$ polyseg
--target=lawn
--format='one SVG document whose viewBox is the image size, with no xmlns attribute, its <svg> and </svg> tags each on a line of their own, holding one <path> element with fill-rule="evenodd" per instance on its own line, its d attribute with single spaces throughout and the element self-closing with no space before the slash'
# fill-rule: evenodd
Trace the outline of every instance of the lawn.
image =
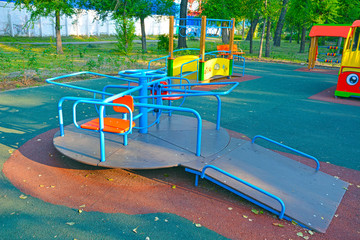
<svg viewBox="0 0 360 240">
<path fill-rule="evenodd" d="M 60 55 L 56 54 L 55 40 L 53 38 L 3 37 L 0 37 L 0 89 L 4 90 L 13 88 L 30 86 L 43 84 L 45 79 L 51 77 L 79 71 L 90 71 L 108 74 L 116 74 L 119 70 L 145 68 L 150 60 L 167 55 L 167 50 L 157 48 L 157 42 L 152 41 L 147 43 L 148 53 L 143 53 L 141 49 L 141 44 L 139 41 L 135 42 L 133 52 L 126 56 L 120 55 L 117 50 L 116 43 L 98 44 L 95 41 L 116 41 L 115 36 L 87 37 L 76 36 L 70 37 L 64 37 L 62 42 L 90 42 L 85 44 L 64 44 L 64 54 Z M 271 58 L 261 58 L 265 61 L 282 61 L 300 63 L 306 64 L 308 53 L 308 42 L 305 53 L 299 53 L 299 45 L 294 40 L 291 44 L 287 40 L 283 40 L 281 47 L 271 47 Z M 249 41 L 236 41 L 240 48 L 246 52 L 245 56 L 247 59 L 258 60 L 259 48 L 260 42 L 257 38 L 254 42 L 254 53 L 249 55 Z M 216 45 L 222 44 L 220 40 L 210 39 L 206 44 L 206 51 L 212 51 L 216 50 Z M 186 41 L 189 48 L 199 48 L 199 41 L 195 39 Z M 147 39 L 156 39 L 156 36 L 151 36 Z M 35 45 L 29 43 L 45 43 Z M 30 44 L 19 44 L 21 42 Z M 263 55 L 265 54 L 265 50 L 263 50 Z"/>
</svg>

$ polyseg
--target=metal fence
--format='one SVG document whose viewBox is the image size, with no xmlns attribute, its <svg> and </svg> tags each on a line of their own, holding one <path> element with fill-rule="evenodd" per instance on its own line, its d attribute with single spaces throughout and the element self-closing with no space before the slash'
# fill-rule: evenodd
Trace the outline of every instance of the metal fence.
<svg viewBox="0 0 360 240">
<path fill-rule="evenodd" d="M 55 36 L 55 17 L 42 17 L 37 21 L 27 26 L 26 23 L 30 18 L 30 11 L 15 9 L 13 3 L 8 3 L 0 0 L 0 36 L 32 36 L 36 37 Z M 82 10 L 81 12 L 70 17 L 62 16 L 60 21 L 61 25 L 61 36 L 78 35 L 90 36 L 93 35 L 115 35 L 115 20 L 107 19 L 103 21 L 96 20 L 96 12 L 92 10 Z M 151 35 L 168 34 L 169 24 L 168 18 L 164 16 L 158 16 L 154 17 L 150 17 L 145 20 L 146 26 L 146 34 Z M 140 27 L 140 22 L 136 20 L 135 24 L 137 36 L 141 34 Z"/>
</svg>

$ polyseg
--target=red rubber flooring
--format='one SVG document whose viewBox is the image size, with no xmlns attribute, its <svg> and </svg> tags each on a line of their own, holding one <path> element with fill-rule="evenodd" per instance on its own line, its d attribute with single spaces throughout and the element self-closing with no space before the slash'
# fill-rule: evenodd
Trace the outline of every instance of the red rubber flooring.
<svg viewBox="0 0 360 240">
<path fill-rule="evenodd" d="M 120 213 L 135 214 L 165 212 L 177 214 L 227 237 L 233 239 L 297 239 L 300 232 L 311 239 L 360 239 L 360 214 L 359 210 L 360 188 L 360 172 L 326 163 L 321 163 L 321 170 L 329 174 L 351 183 L 326 234 L 316 233 L 312 235 L 299 226 L 293 225 L 289 222 L 279 220 L 270 214 L 255 214 L 252 209 L 261 210 L 249 203 L 206 181 L 201 181 L 199 187 L 193 187 L 193 175 L 185 173 L 184 168 L 176 168 L 146 171 L 130 171 L 119 169 L 111 169 L 99 168 L 83 165 L 60 155 L 53 146 L 52 141 L 53 136 L 57 129 L 53 129 L 38 136 L 27 142 L 16 151 L 12 155 L 4 164 L 3 171 L 7 178 L 24 193 L 51 203 L 65 206 L 86 211 L 97 211 L 111 213 Z M 247 139 L 243 134 L 231 132 L 232 136 Z M 308 163 L 306 159 L 299 157 L 291 156 L 297 160 Z M 309 164 L 313 164 L 310 159 Z"/>
</svg>

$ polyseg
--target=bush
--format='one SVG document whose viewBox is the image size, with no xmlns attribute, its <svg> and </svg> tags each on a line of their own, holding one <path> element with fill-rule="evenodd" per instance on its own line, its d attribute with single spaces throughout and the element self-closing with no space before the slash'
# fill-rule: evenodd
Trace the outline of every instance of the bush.
<svg viewBox="0 0 360 240">
<path fill-rule="evenodd" d="M 169 47 L 169 36 L 165 34 L 161 35 L 159 35 L 158 38 L 159 41 L 157 43 L 158 50 L 164 50 L 168 51 Z"/>
<path fill-rule="evenodd" d="M 135 25 L 133 20 L 123 17 L 121 18 L 116 20 L 116 28 L 115 26 L 116 33 L 116 37 L 118 41 L 117 45 L 116 43 L 118 49 L 121 54 L 127 55 L 132 52 L 133 46 L 133 41 L 136 37 L 135 30 Z"/>
</svg>

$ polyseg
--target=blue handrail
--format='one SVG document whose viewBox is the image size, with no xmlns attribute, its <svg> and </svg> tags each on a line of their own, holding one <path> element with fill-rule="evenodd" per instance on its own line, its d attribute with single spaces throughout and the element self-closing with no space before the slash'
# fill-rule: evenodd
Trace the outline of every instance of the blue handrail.
<svg viewBox="0 0 360 240">
<path fill-rule="evenodd" d="M 44 80 L 48 83 L 64 87 L 67 87 L 79 90 L 95 93 L 107 95 L 113 95 L 106 92 L 100 91 L 82 87 L 77 86 L 66 83 L 60 83 L 55 81 L 57 80 L 72 77 L 80 75 L 87 74 L 104 77 L 114 79 L 123 81 L 127 81 L 136 82 L 136 81 L 131 80 L 117 77 L 108 75 L 91 72 L 85 71 L 81 72 L 78 72 L 70 74 L 60 76 L 52 78 L 51 78 Z"/>
<path fill-rule="evenodd" d="M 256 135 L 252 140 L 251 143 L 253 144 L 257 138 L 260 138 L 275 144 L 285 148 L 299 154 L 311 159 L 315 161 L 317 166 L 316 169 L 317 172 L 320 168 L 320 164 L 318 160 L 314 157 L 305 153 L 290 147 L 280 143 L 273 140 L 260 135 Z"/>
<path fill-rule="evenodd" d="M 206 169 L 210 168 L 215 170 L 247 186 L 276 200 L 281 206 L 281 210 L 279 214 L 279 219 L 281 219 L 284 217 L 285 211 L 285 205 L 281 198 L 277 197 L 277 196 L 270 193 L 240 178 L 217 167 L 213 165 L 206 165 L 202 170 L 201 174 L 201 178 L 204 178 Z"/>
<path fill-rule="evenodd" d="M 168 55 L 166 56 L 154 59 L 149 61 L 148 65 L 148 69 L 151 69 L 151 63 L 156 62 L 154 61 L 158 61 L 164 59 L 165 59 L 165 67 L 157 69 L 158 70 L 167 69 L 167 63 L 166 59 L 170 57 L 170 55 Z"/>
<path fill-rule="evenodd" d="M 196 69 L 198 70 L 190 72 L 184 75 L 185 76 L 187 76 L 191 74 L 196 73 L 198 72 L 199 62 L 199 58 L 197 59 L 195 59 L 188 62 L 182 64 L 180 68 L 180 77 L 183 77 L 183 66 L 187 65 L 188 64 L 196 61 L 197 62 L 197 66 Z"/>
</svg>

